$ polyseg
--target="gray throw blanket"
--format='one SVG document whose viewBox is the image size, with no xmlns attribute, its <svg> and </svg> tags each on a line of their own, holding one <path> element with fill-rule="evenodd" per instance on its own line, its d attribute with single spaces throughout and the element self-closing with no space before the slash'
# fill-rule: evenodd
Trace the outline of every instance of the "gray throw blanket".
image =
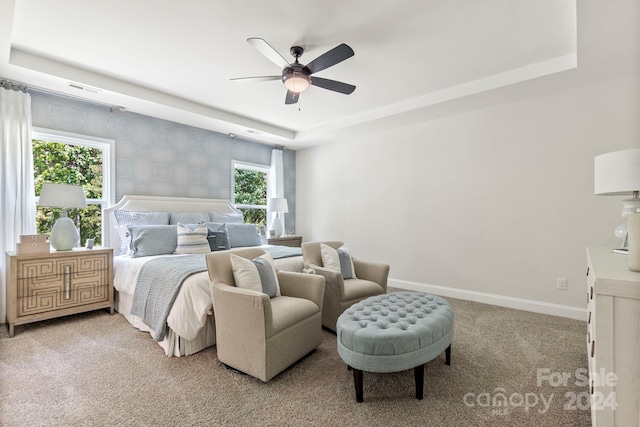
<svg viewBox="0 0 640 427">
<path fill-rule="evenodd" d="M 148 261 L 141 268 L 134 293 L 130 314 L 140 317 L 144 323 L 154 331 L 152 337 L 157 343 L 164 339 L 167 325 L 166 320 L 184 280 L 190 275 L 207 270 L 204 254 L 191 254 L 193 255 L 163 257 Z"/>
<path fill-rule="evenodd" d="M 301 248 L 296 247 L 278 246 L 266 246 L 262 248 L 268 253 L 271 253 L 274 259 L 286 258 L 289 257 L 300 256 L 302 255 Z"/>
<path fill-rule="evenodd" d="M 157 342 L 163 341 L 167 326 L 167 318 L 180 289 L 183 283 L 189 276 L 206 270 L 205 254 L 193 254 L 182 256 L 171 256 L 159 258 L 146 262 L 141 268 L 134 293 L 130 314 L 137 316 L 154 331 L 152 338 Z M 301 248 L 281 246 L 263 247 L 266 253 L 271 253 L 274 259 L 301 256 Z"/>
</svg>

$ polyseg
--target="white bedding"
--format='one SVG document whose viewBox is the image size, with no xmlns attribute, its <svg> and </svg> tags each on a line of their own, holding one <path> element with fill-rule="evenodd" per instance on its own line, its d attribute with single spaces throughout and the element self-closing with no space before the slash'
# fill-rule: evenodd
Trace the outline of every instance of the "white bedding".
<svg viewBox="0 0 640 427">
<path fill-rule="evenodd" d="M 195 339 L 207 321 L 207 316 L 212 315 L 212 303 L 210 291 L 210 283 L 207 270 L 190 276 L 185 280 L 178 294 L 167 319 L 167 325 L 176 335 L 187 340 Z M 163 255 L 135 258 L 124 255 L 114 257 L 114 286 L 117 291 L 133 296 L 140 270 L 145 263 L 157 258 L 183 256 L 185 255 Z M 303 261 L 301 256 L 276 259 L 275 264 L 280 269 L 288 271 L 302 271 Z M 140 329 L 148 331 L 149 327 L 143 328 L 141 319 L 126 313 L 121 312 L 132 324 Z"/>
<path fill-rule="evenodd" d="M 205 323 L 207 315 L 212 314 L 212 304 L 210 292 L 208 273 L 206 271 L 189 276 L 182 285 L 167 319 L 167 325 L 178 335 L 188 340 L 194 339 Z M 114 256 L 114 287 L 120 292 L 133 296 L 140 270 L 145 263 L 153 259 L 170 256 L 184 256 L 182 255 L 163 255 L 137 258 L 126 256 Z"/>
</svg>

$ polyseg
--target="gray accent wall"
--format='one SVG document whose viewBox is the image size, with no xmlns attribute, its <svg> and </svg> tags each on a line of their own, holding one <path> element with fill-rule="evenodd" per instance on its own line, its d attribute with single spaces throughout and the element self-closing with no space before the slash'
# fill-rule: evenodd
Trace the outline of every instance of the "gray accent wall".
<svg viewBox="0 0 640 427">
<path fill-rule="evenodd" d="M 227 135 L 130 112 L 111 111 L 111 108 L 64 97 L 30 90 L 32 101 L 32 126 L 115 140 L 115 185 L 116 201 L 126 194 L 231 199 L 232 161 L 236 160 L 269 166 L 271 159 L 272 145 L 239 139 L 232 139 Z M 295 221 L 295 179 L 296 173 L 295 151 L 284 150 L 284 169 L 285 193 L 289 206 L 289 213 L 285 215 L 286 231 L 294 231 Z"/>
</svg>

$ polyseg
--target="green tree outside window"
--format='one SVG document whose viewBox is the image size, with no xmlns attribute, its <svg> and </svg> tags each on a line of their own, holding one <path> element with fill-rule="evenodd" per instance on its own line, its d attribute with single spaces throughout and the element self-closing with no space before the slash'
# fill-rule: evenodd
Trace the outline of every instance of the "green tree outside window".
<svg viewBox="0 0 640 427">
<path fill-rule="evenodd" d="M 234 180 L 235 184 L 234 191 L 234 203 L 243 213 L 245 223 L 250 223 L 259 225 L 266 225 L 267 184 L 267 175 L 265 172 L 235 167 Z"/>
<path fill-rule="evenodd" d="M 101 149 L 47 141 L 33 140 L 34 180 L 36 196 L 40 195 L 43 183 L 54 183 L 79 185 L 83 187 L 88 201 L 86 209 L 71 209 L 67 210 L 69 216 L 76 224 L 80 232 L 80 242 L 84 242 L 89 238 L 94 239 L 96 245 L 101 245 L 102 212 L 100 204 L 92 204 L 89 200 L 102 198 L 103 170 L 102 172 L 103 154 Z M 37 207 L 36 224 L 38 233 L 49 234 L 54 223 L 59 217 L 62 210 L 58 208 Z"/>
</svg>

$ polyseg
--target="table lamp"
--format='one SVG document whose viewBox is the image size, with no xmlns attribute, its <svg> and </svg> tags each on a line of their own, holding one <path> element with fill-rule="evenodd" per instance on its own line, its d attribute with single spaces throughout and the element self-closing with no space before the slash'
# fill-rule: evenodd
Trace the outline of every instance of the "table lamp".
<svg viewBox="0 0 640 427">
<path fill-rule="evenodd" d="M 268 211 L 277 213 L 271 224 L 270 230 L 275 230 L 275 235 L 279 237 L 284 235 L 284 226 L 279 214 L 283 213 L 288 213 L 288 204 L 286 198 L 270 198 L 267 205 Z"/>
<path fill-rule="evenodd" d="M 44 207 L 50 207 L 63 208 L 60 217 L 55 223 L 51 231 L 49 238 L 51 247 L 59 251 L 71 250 L 78 245 L 80 238 L 79 232 L 74 223 L 67 215 L 66 209 L 81 208 L 86 208 L 86 202 L 84 190 L 82 186 L 66 184 L 59 184 L 45 183 L 42 187 L 38 205 Z"/>
</svg>

